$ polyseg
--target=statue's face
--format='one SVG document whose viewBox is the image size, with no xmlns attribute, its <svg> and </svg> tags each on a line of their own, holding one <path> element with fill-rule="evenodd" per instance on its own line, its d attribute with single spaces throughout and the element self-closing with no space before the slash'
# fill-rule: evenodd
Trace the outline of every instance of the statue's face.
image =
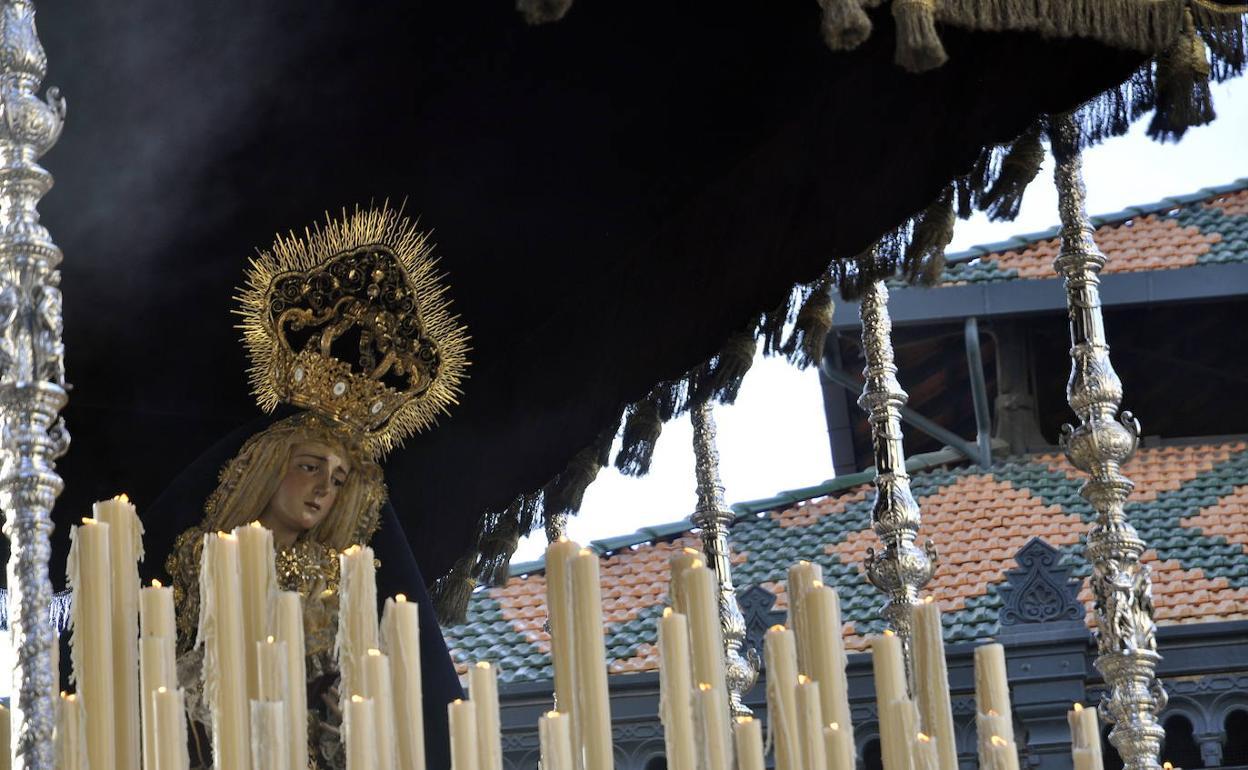
<svg viewBox="0 0 1248 770">
<path fill-rule="evenodd" d="M 316 526 L 328 516 L 351 470 L 347 460 L 340 454 L 340 450 L 319 442 L 301 442 L 294 445 L 285 476 L 269 503 L 262 520 L 269 520 L 271 528 L 296 533 L 304 532 Z"/>
</svg>

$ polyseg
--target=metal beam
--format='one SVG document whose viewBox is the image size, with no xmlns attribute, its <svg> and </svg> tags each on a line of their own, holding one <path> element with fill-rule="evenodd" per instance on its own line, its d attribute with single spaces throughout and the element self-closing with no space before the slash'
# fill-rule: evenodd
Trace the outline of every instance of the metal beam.
<svg viewBox="0 0 1248 770">
<path fill-rule="evenodd" d="M 899 411 L 903 421 L 920 431 L 953 448 L 975 463 L 985 466 L 979 447 L 920 414 L 908 406 L 901 406 Z M 820 363 L 820 370 L 822 375 L 853 393 L 861 393 L 864 385 L 861 377 L 832 366 L 825 356 Z"/>
<path fill-rule="evenodd" d="M 969 316 L 965 321 L 964 328 L 969 372 L 977 434 L 977 442 L 980 458 L 978 465 L 989 467 L 992 462 L 991 441 L 992 431 L 990 409 L 984 372 L 977 319 Z"/>
</svg>

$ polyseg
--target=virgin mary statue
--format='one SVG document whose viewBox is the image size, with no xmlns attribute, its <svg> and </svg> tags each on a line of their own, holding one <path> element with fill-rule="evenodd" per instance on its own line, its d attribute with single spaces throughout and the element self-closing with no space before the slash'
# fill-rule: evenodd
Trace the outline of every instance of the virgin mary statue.
<svg viewBox="0 0 1248 770">
<path fill-rule="evenodd" d="M 251 362 L 251 384 L 266 417 L 218 443 L 182 474 L 150 508 L 150 516 L 185 520 L 165 563 L 178 606 L 180 677 L 192 695 L 198 688 L 199 569 L 203 535 L 256 521 L 273 531 L 279 587 L 303 595 L 310 720 L 310 754 L 318 768 L 338 767 L 342 757 L 337 728 L 338 670 L 332 654 L 337 626 L 339 552 L 354 544 L 372 544 L 378 561 L 378 597 L 402 593 L 419 604 L 426 763 L 429 768 L 449 767 L 446 703 L 464 696 L 435 617 L 433 606 L 399 520 L 387 497 L 381 458 L 406 437 L 427 428 L 455 402 L 466 363 L 467 335 L 451 314 L 424 236 L 393 210 L 358 211 L 298 236 L 283 237 L 253 262 L 240 295 L 243 336 Z M 208 721 L 201 704 L 190 708 L 202 740 Z M 192 747 L 204 766 L 210 761 L 204 748 Z"/>
</svg>

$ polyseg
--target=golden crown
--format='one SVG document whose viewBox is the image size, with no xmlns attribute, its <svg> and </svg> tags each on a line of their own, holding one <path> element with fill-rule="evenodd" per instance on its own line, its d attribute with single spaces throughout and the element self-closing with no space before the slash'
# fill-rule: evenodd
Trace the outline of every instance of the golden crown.
<svg viewBox="0 0 1248 770">
<path fill-rule="evenodd" d="M 363 441 L 375 455 L 384 454 L 408 436 L 428 428 L 457 401 L 469 351 L 467 331 L 453 314 L 426 235 L 397 211 L 385 207 L 346 214 L 304 231 L 304 237 L 278 235 L 272 248 L 253 259 L 238 298 L 245 344 L 251 362 L 250 381 L 260 407 L 270 413 L 281 401 L 321 413 L 362 434 Z"/>
</svg>

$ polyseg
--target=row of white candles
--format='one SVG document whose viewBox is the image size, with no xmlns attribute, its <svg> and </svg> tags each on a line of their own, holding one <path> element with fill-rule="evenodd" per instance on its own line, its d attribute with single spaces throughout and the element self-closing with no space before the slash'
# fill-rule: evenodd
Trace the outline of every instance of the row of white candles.
<svg viewBox="0 0 1248 770">
<path fill-rule="evenodd" d="M 701 553 L 687 548 L 670 560 L 669 604 L 659 622 L 660 714 L 665 733 L 666 761 L 671 770 L 762 770 L 765 765 L 761 724 L 751 717 L 737 718 L 731 730 L 716 579 Z M 846 657 L 837 592 L 823 584 L 819 566 L 803 561 L 789 569 L 789 626 L 773 626 L 764 637 L 768 726 L 777 770 L 852 770 L 856 763 L 846 677 Z M 546 555 L 547 597 L 557 710 L 542 717 L 540 727 L 542 766 L 545 770 L 610 770 L 612 759 L 597 554 L 563 538 L 548 547 Z M 912 612 L 914 680 L 909 683 L 901 639 L 889 631 L 870 639 L 883 763 L 886 770 L 949 770 L 958 766 L 941 615 L 931 596 Z M 979 646 L 974 655 L 979 758 L 981 770 L 1019 770 L 1019 757 L 1014 735 L 1004 651 L 999 643 Z M 1103 770 L 1096 710 L 1076 706 L 1070 713 L 1075 770 Z"/>
<path fill-rule="evenodd" d="M 176 676 L 177 641 L 172 591 L 158 582 L 140 588 L 137 563 L 142 557 L 142 528 L 133 505 L 123 497 L 95 504 L 94 515 L 72 531 L 68 575 L 74 591 L 72 653 L 77 694 L 61 693 L 54 739 L 58 770 L 93 768 L 184 770 L 189 767 L 185 698 Z M 201 570 L 201 610 L 198 641 L 204 652 L 203 693 L 212 717 L 212 750 L 215 767 L 304 770 L 308 767 L 306 672 L 302 598 L 297 592 L 277 590 L 272 533 L 255 522 L 230 532 L 205 534 Z M 340 554 L 341 584 L 337 654 L 341 670 L 346 751 L 351 770 L 425 770 L 418 608 L 401 595 L 388 599 L 378 621 L 373 551 L 355 545 Z M 0 751 L 0 770 L 7 770 L 13 755 Z M 9 714 L 0 712 L 0 725 L 9 728 Z"/>
<path fill-rule="evenodd" d="M 75 592 L 73 655 L 78 694 L 61 694 L 56 736 L 57 767 L 182 770 L 189 766 L 184 696 L 176 681 L 173 592 L 157 583 L 140 589 L 136 562 L 142 558 L 141 526 L 132 504 L 121 498 L 99 503 L 72 535 L 69 575 Z M 213 753 L 216 767 L 304 770 L 308 765 L 302 598 L 276 588 L 272 534 L 255 522 L 230 532 L 204 535 L 199 642 L 204 648 L 204 692 L 212 717 Z M 373 551 L 354 545 L 341 554 L 338 652 L 348 769 L 424 770 L 418 608 L 400 595 L 388 600 L 378 620 Z M 764 744 L 760 722 L 746 716 L 731 724 L 715 576 L 700 552 L 686 549 L 671 559 L 670 605 L 659 622 L 661 709 L 669 766 L 675 770 L 763 770 Z M 777 770 L 851 770 L 855 759 L 839 601 L 815 564 L 800 562 L 788 571 L 789 624 L 771 628 L 764 638 L 769 724 Z M 613 759 L 598 554 L 563 538 L 548 547 L 546 574 L 556 705 L 539 723 L 543 770 L 609 770 Z M 913 610 L 913 685 L 908 684 L 901 640 L 888 632 L 870 639 L 885 770 L 944 770 L 957 765 L 940 611 L 930 597 Z M 485 661 L 469 667 L 469 699 L 448 704 L 453 770 L 502 770 L 496 669 Z M 1018 770 L 1003 649 L 991 643 L 974 652 L 980 767 L 986 770 Z M 1097 713 L 1077 706 L 1069 714 L 1075 770 L 1102 769 Z"/>
</svg>

